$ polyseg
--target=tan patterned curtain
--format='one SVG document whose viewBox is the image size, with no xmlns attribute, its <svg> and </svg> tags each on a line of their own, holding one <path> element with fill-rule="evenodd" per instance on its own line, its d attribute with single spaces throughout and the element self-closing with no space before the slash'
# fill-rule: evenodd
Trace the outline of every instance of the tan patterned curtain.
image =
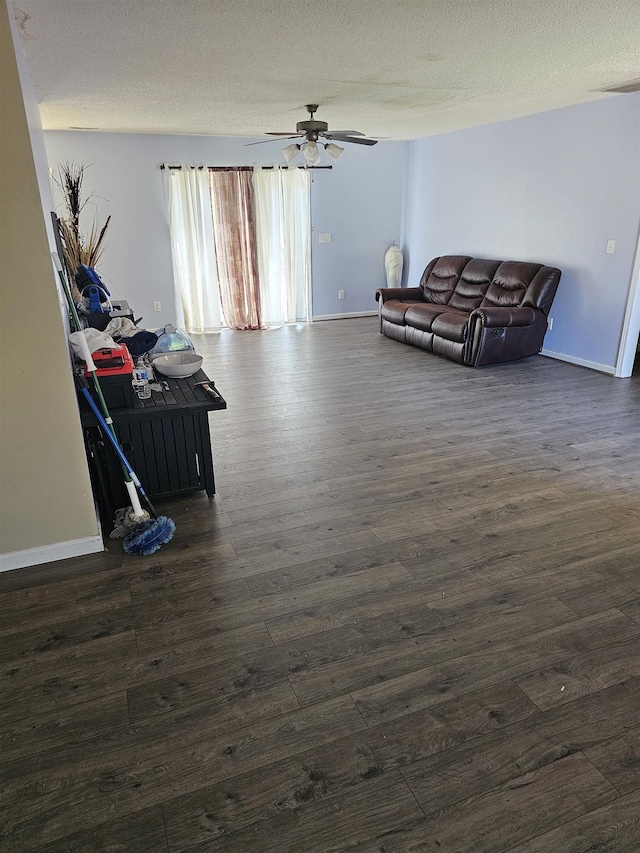
<svg viewBox="0 0 640 853">
<path fill-rule="evenodd" d="M 219 285 L 222 309 L 226 323 L 230 328 L 247 330 L 264 328 L 261 316 L 260 291 L 256 250 L 252 175 L 251 171 L 210 171 L 209 178 Z"/>
</svg>

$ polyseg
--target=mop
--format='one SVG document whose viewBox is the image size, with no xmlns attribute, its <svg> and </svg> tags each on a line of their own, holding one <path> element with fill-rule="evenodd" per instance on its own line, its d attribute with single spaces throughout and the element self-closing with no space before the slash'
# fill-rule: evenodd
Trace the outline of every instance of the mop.
<svg viewBox="0 0 640 853">
<path fill-rule="evenodd" d="M 86 387 L 82 387 L 82 392 L 104 432 L 119 457 L 131 506 L 118 511 L 116 518 L 116 529 L 111 533 L 112 538 L 123 538 L 123 548 L 127 553 L 152 554 L 172 538 L 176 524 L 168 517 L 158 515 L 130 464 L 119 445 L 111 417 L 104 398 L 97 374 L 97 370 L 88 346 L 85 336 L 80 334 L 80 342 L 88 371 L 92 377 L 94 388 L 102 409 L 101 413 Z M 79 319 L 64 272 L 63 268 L 57 253 L 53 251 L 52 256 L 62 285 L 76 332 L 82 332 Z M 138 492 L 142 496 L 149 511 L 142 510 Z"/>
<path fill-rule="evenodd" d="M 130 511 L 133 525 L 123 540 L 123 548 L 127 553 L 152 554 L 171 539 L 175 530 L 175 523 L 169 518 L 165 516 L 158 516 L 153 506 L 128 460 L 121 448 L 113 432 L 94 401 L 88 389 L 83 386 L 82 393 L 120 460 L 123 470 L 127 472 L 129 479 L 125 482 L 132 504 Z M 149 509 L 149 513 L 142 510 L 139 498 L 138 491 Z"/>
</svg>

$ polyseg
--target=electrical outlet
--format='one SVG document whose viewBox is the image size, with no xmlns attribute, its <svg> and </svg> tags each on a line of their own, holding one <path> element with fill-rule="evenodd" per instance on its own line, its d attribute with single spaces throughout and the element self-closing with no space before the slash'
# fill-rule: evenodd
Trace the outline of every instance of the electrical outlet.
<svg viewBox="0 0 640 853">
<path fill-rule="evenodd" d="M 155 312 L 160 312 L 161 310 L 161 303 L 159 302 L 154 302 L 153 304 L 153 308 Z"/>
<path fill-rule="evenodd" d="M 553 327 L 553 317 L 548 317 L 547 320 L 548 330 L 551 330 Z"/>
<path fill-rule="evenodd" d="M 331 233 L 320 233 L 319 236 L 319 243 L 330 243 L 331 241 Z"/>
<path fill-rule="evenodd" d="M 613 254 L 615 249 L 615 239 L 610 239 L 607 241 L 606 248 L 606 253 L 609 254 Z"/>
<path fill-rule="evenodd" d="M 345 297 L 345 291 L 343 290 L 339 290 L 338 293 L 338 298 L 340 299 L 344 299 Z"/>
</svg>

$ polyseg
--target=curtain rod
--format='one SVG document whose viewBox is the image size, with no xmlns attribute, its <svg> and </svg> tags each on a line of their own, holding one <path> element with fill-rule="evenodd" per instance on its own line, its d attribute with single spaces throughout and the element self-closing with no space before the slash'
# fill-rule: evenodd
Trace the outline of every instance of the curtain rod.
<svg viewBox="0 0 640 853">
<path fill-rule="evenodd" d="M 191 169 L 204 170 L 205 168 L 209 171 L 219 171 L 223 172 L 236 171 L 254 171 L 254 166 L 201 166 L 190 166 Z M 326 166 L 296 166 L 292 167 L 284 166 L 278 167 L 285 170 L 289 168 L 330 170 L 334 167 L 331 165 Z M 182 170 L 182 165 L 172 165 L 160 164 L 160 170 Z M 266 170 L 272 170 L 275 168 L 272 164 L 260 167 Z"/>
</svg>

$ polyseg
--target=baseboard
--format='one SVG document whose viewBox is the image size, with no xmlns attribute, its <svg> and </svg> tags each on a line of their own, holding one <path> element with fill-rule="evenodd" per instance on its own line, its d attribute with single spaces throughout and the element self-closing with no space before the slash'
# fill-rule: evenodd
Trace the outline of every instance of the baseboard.
<svg viewBox="0 0 640 853">
<path fill-rule="evenodd" d="M 98 536 L 93 536 L 19 551 L 10 552 L 0 555 L 0 572 L 8 571 L 94 553 L 104 551 L 104 544 L 102 538 Z"/>
<path fill-rule="evenodd" d="M 543 349 L 540 354 L 544 356 L 574 364 L 611 375 L 614 375 L 615 371 L 615 366 L 600 364 L 592 361 L 571 356 L 561 353 L 554 352 L 546 349 Z"/>
<path fill-rule="evenodd" d="M 343 319 L 374 316 L 378 316 L 378 310 L 373 311 L 359 312 L 352 312 L 339 314 L 325 315 L 314 315 L 312 319 L 314 322 L 318 321 Z"/>
</svg>

